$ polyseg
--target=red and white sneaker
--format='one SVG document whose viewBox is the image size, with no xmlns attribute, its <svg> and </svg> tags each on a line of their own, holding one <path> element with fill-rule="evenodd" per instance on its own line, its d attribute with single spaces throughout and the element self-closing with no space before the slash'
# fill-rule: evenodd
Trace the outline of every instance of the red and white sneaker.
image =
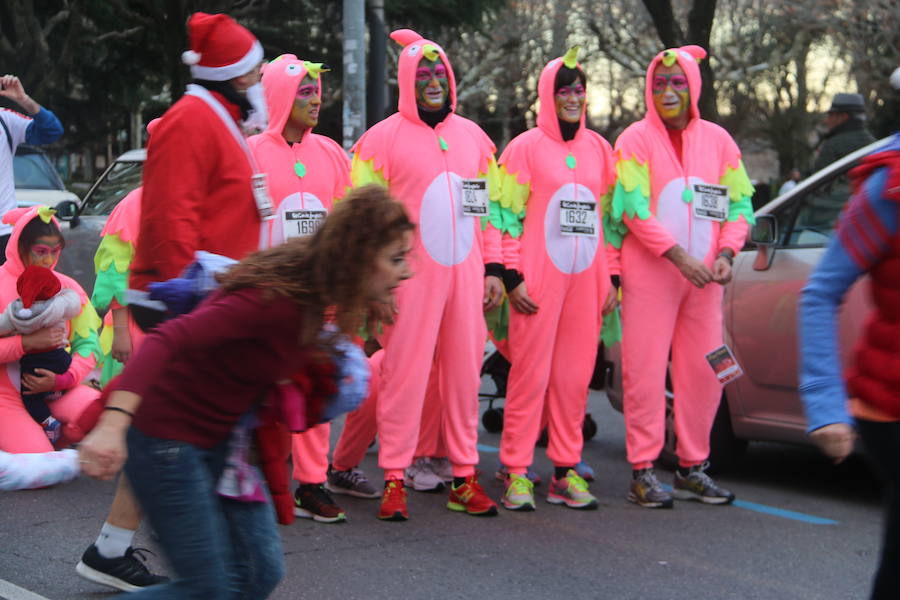
<svg viewBox="0 0 900 600">
<path fill-rule="evenodd" d="M 490 499 L 478 482 L 476 474 L 472 474 L 458 487 L 451 485 L 447 506 L 450 510 L 467 513 L 476 516 L 496 516 L 498 512 L 496 503 Z"/>
<path fill-rule="evenodd" d="M 393 521 L 404 521 L 409 519 L 407 504 L 407 493 L 404 487 L 403 480 L 397 479 L 391 479 L 386 482 L 382 496 L 378 518 L 382 520 Z"/>
</svg>

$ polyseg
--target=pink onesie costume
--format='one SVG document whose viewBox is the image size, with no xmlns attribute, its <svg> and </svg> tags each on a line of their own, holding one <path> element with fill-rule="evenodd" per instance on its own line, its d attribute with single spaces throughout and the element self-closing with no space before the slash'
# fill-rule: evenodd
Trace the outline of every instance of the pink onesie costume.
<svg viewBox="0 0 900 600">
<path fill-rule="evenodd" d="M 137 244 L 140 226 L 141 200 L 143 187 L 139 187 L 130 193 L 115 206 L 101 232 L 101 241 L 95 255 L 96 280 L 90 302 L 99 311 L 109 310 L 104 317 L 102 330 L 100 336 L 100 346 L 103 354 L 101 380 L 101 385 L 105 385 L 111 378 L 121 372 L 123 365 L 111 357 L 114 328 L 113 330 L 112 310 L 126 306 L 125 294 L 127 290 L 131 264 Z M 136 352 L 145 335 L 142 331 L 128 314 L 128 328 L 132 344 L 132 354 Z"/>
<path fill-rule="evenodd" d="M 609 217 L 618 235 L 608 235 L 608 240 L 621 247 L 623 340 L 622 351 L 627 458 L 636 470 L 651 467 L 664 445 L 666 369 L 671 345 L 671 373 L 674 390 L 674 421 L 680 465 L 686 467 L 699 464 L 708 458 L 710 430 L 723 390 L 704 355 L 722 345 L 722 286 L 713 282 L 700 289 L 691 284 L 663 254 L 676 245 L 711 268 L 721 250 L 740 251 L 753 218 L 750 198 L 753 192 L 737 146 L 725 129 L 700 118 L 697 106 L 701 88 L 698 62 L 706 53 L 696 45 L 662 51 L 651 62 L 647 70 L 645 98 L 648 109 L 645 118 L 629 126 L 615 142 L 618 178 Z M 680 162 L 665 126 L 654 106 L 651 80 L 660 61 L 669 66 L 677 62 L 687 77 L 690 94 L 690 121 L 682 132 L 682 157 Z M 718 221 L 698 216 L 701 205 L 697 196 L 712 187 L 719 187 L 721 216 Z"/>
<path fill-rule="evenodd" d="M 479 374 L 486 335 L 482 306 L 486 263 L 501 263 L 499 234 L 482 231 L 480 219 L 463 209 L 464 190 L 487 182 L 487 194 L 499 193 L 490 180 L 497 176 L 493 143 L 476 124 L 455 114 L 456 86 L 450 62 L 439 45 L 408 30 L 398 30 L 390 36 L 401 44 L 398 74 L 399 111 L 368 130 L 354 146 L 353 184 L 381 183 L 405 205 L 417 227 L 410 260 L 414 277 L 402 284 L 396 296 L 399 313 L 394 325 L 385 328 L 383 361 L 377 411 L 378 432 L 380 446 L 379 463 L 388 479 L 402 479 L 415 454 L 424 397 L 433 363 L 437 363 L 437 387 L 444 416 L 442 428 L 456 478 L 471 476 L 478 461 L 477 443 Z M 415 70 L 425 55 L 439 57 L 447 70 L 450 112 L 434 129 L 420 119 L 416 100 Z"/>
<path fill-rule="evenodd" d="M 267 131 L 248 139 L 248 143 L 262 169 L 266 171 L 271 198 L 276 211 L 275 218 L 262 222 L 260 248 L 267 248 L 281 243 L 291 238 L 312 235 L 320 221 L 350 186 L 350 162 L 341 147 L 328 137 L 307 131 L 299 142 L 287 143 L 282 133 L 291 113 L 299 85 L 307 74 L 320 81 L 319 93 L 321 97 L 321 65 L 299 60 L 293 55 L 285 53 L 265 66 L 262 78 L 270 118 Z M 326 423 L 315 426 L 304 432 L 292 435 L 293 478 L 302 483 L 323 483 L 327 476 L 330 424 Z"/>
<path fill-rule="evenodd" d="M 533 459 L 535 441 L 540 434 L 542 413 L 547 407 L 549 434 L 548 456 L 556 467 L 573 466 L 580 462 L 583 443 L 582 427 L 590 378 L 594 367 L 602 321 L 601 308 L 611 286 L 610 274 L 619 274 L 608 265 L 601 217 L 603 204 L 611 196 L 614 180 L 614 163 L 611 145 L 596 133 L 584 127 L 584 110 L 575 137 L 567 141 L 562 136 L 554 101 L 554 86 L 558 71 L 565 65 L 576 69 L 575 56 L 551 60 L 541 73 L 538 85 L 540 108 L 536 127 L 512 139 L 499 160 L 504 184 L 499 202 L 492 202 L 490 224 L 503 232 L 503 257 L 505 267 L 520 272 L 529 295 L 540 308 L 529 316 L 510 307 L 508 352 L 511 363 L 499 460 L 513 473 L 525 474 Z"/>
<path fill-rule="evenodd" d="M 76 281 L 62 274 L 53 272 L 64 287 L 76 291 L 82 301 L 82 312 L 68 323 L 72 361 L 68 371 L 61 376 L 76 383 L 59 398 L 48 403 L 52 415 L 64 425 L 62 433 L 68 442 L 79 442 L 95 423 L 103 404 L 99 403 L 99 392 L 80 383 L 94 367 L 100 351 L 97 336 L 100 320 L 85 293 Z M 20 391 L 19 359 L 25 354 L 21 336 L 10 336 L 0 339 L 0 363 L 5 363 L 5 368 L 0 375 L 0 450 L 12 453 L 32 453 L 51 452 L 53 448 L 41 426 L 32 419 L 25 408 Z M 52 213 L 47 207 L 16 208 L 3 216 L 3 223 L 14 225 L 6 251 L 7 261 L 0 268 L 0 305 L 4 308 L 17 297 L 16 282 L 25 267 L 19 254 L 19 238 L 24 227 L 33 219 L 42 218 L 48 223 Z"/>
</svg>

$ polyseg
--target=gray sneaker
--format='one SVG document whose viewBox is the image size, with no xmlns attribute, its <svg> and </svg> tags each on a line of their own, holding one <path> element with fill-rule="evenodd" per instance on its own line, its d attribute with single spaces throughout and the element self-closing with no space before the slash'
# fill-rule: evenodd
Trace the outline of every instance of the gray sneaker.
<svg viewBox="0 0 900 600">
<path fill-rule="evenodd" d="M 652 468 L 648 468 L 634 471 L 629 493 L 627 499 L 631 502 L 635 503 L 644 508 L 673 508 L 673 499 L 671 495 L 663 489 Z"/>
<path fill-rule="evenodd" d="M 329 464 L 327 475 L 327 480 L 324 485 L 325 489 L 333 493 L 349 495 L 362 498 L 377 498 L 381 496 L 381 492 L 377 490 L 368 481 L 363 471 L 357 468 L 355 468 L 345 471 L 337 471 Z"/>
<path fill-rule="evenodd" d="M 690 467 L 688 475 L 683 477 L 677 470 L 674 477 L 673 493 L 674 497 L 680 500 L 694 500 L 709 504 L 729 504 L 734 501 L 735 495 L 731 492 L 718 486 L 705 472 L 709 465 L 708 461 L 701 464 Z"/>
</svg>

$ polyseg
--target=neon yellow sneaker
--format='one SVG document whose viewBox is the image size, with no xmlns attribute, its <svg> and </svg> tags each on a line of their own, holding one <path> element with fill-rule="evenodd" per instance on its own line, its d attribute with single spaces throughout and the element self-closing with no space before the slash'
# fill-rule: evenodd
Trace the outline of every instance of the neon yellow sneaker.
<svg viewBox="0 0 900 600">
<path fill-rule="evenodd" d="M 505 486 L 505 491 L 502 499 L 502 503 L 505 508 L 509 510 L 530 511 L 535 510 L 534 491 L 533 493 L 534 484 L 524 475 L 514 473 L 510 473 L 506 478 L 504 482 Z"/>
<path fill-rule="evenodd" d="M 565 504 L 568 508 L 587 510 L 595 509 L 599 506 L 596 499 L 588 490 L 588 483 L 573 469 L 569 469 L 565 477 L 558 479 L 554 476 L 550 483 L 547 501 L 552 504 Z"/>
</svg>

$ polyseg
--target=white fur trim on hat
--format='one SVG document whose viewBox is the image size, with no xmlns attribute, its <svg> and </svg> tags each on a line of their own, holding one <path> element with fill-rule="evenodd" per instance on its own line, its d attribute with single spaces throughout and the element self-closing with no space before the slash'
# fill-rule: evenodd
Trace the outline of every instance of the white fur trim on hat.
<svg viewBox="0 0 900 600">
<path fill-rule="evenodd" d="M 207 67 L 197 64 L 191 65 L 191 74 L 196 79 L 216 81 L 226 81 L 244 75 L 249 72 L 263 60 L 263 50 L 261 45 L 257 39 L 253 44 L 248 52 L 240 60 L 233 64 L 219 67 Z"/>
<path fill-rule="evenodd" d="M 23 319 L 27 319 L 32 317 L 33 311 L 29 308 L 21 308 L 16 311 L 16 316 Z"/>
<path fill-rule="evenodd" d="M 182 53 L 181 57 L 184 64 L 191 66 L 198 64 L 201 58 L 200 54 L 192 50 L 188 50 Z"/>
</svg>

